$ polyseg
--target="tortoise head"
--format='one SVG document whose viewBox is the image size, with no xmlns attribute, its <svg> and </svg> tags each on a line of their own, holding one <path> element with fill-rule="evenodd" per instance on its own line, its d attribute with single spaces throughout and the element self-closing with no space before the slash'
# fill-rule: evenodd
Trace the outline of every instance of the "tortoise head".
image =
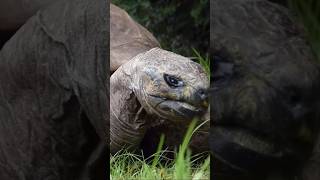
<svg viewBox="0 0 320 180">
<path fill-rule="evenodd" d="M 133 88 L 136 96 L 141 104 L 148 113 L 157 115 L 162 118 L 175 121 L 188 120 L 193 118 L 193 117 L 202 115 L 207 109 L 208 105 L 207 96 L 207 90 L 209 86 L 208 78 L 202 67 L 189 59 L 171 52 L 166 51 L 159 48 L 154 48 L 135 57 L 137 65 L 135 67 L 134 78 L 132 82 L 134 83 Z"/>
<path fill-rule="evenodd" d="M 212 123 L 210 145 L 215 157 L 232 167 L 253 172 L 258 168 L 266 170 L 265 166 L 275 167 L 283 162 L 299 161 L 304 159 L 312 147 L 313 138 L 316 130 L 314 113 L 317 107 L 319 84 L 319 70 L 314 58 L 306 42 L 301 35 L 301 31 L 296 27 L 287 10 L 267 1 L 239 1 L 235 0 L 227 1 L 220 0 L 214 2 L 215 11 L 211 15 L 215 21 L 211 25 L 214 29 L 211 35 L 211 41 L 214 45 L 211 50 L 214 57 L 213 82 L 213 88 L 211 105 Z"/>
</svg>

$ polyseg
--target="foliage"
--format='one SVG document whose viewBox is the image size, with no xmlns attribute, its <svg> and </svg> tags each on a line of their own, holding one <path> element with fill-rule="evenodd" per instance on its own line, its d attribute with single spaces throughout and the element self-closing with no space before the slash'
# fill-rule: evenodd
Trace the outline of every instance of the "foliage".
<svg viewBox="0 0 320 180">
<path fill-rule="evenodd" d="M 317 57 L 319 63 L 320 61 L 320 1 L 318 0 L 289 0 L 289 4 L 296 14 L 298 18 L 304 25 L 305 29 L 307 33 L 308 39 L 315 54 Z"/>
<path fill-rule="evenodd" d="M 210 173 L 210 160 L 209 155 L 206 155 L 206 160 L 201 164 L 195 162 L 199 159 L 205 155 L 201 154 L 191 156 L 191 152 L 188 148 L 188 144 L 192 136 L 196 130 L 206 122 L 204 122 L 195 129 L 196 123 L 194 119 L 191 123 L 188 129 L 183 142 L 180 146 L 178 152 L 175 152 L 175 159 L 173 160 L 167 158 L 163 155 L 168 151 L 162 149 L 164 141 L 164 136 L 161 136 L 157 151 L 152 157 L 146 158 L 142 155 L 130 153 L 124 150 L 119 152 L 113 156 L 111 154 L 110 165 L 110 179 L 122 180 L 137 179 L 141 180 L 146 179 L 186 179 L 201 180 L 209 179 Z M 150 165 L 150 161 L 152 162 Z"/>
<path fill-rule="evenodd" d="M 192 49 L 195 55 L 196 55 L 195 59 L 197 63 L 198 62 L 204 69 L 208 76 L 210 82 L 210 70 L 211 72 L 210 66 L 211 68 L 210 64 L 210 60 L 207 54 L 206 57 L 201 56 L 199 52 L 197 50 L 193 48 L 194 49 Z"/>
<path fill-rule="evenodd" d="M 176 0 L 138 0 L 134 1 L 130 0 L 112 0 L 113 3 L 124 9 L 138 22 L 152 32 L 159 41 L 163 49 L 169 50 L 185 56 L 191 56 L 192 54 L 191 48 L 197 49 L 202 53 L 208 53 L 210 32 L 209 25 L 209 16 L 210 8 L 208 0 L 192 0 L 188 1 Z"/>
</svg>

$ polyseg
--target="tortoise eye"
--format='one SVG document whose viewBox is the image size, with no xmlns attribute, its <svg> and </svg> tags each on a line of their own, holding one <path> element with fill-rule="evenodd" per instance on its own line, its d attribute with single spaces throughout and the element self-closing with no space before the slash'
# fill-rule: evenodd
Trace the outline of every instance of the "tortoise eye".
<svg viewBox="0 0 320 180">
<path fill-rule="evenodd" d="M 165 74 L 164 75 L 164 79 L 169 86 L 172 87 L 180 87 L 184 86 L 184 84 L 182 80 L 181 79 L 171 75 Z"/>
</svg>

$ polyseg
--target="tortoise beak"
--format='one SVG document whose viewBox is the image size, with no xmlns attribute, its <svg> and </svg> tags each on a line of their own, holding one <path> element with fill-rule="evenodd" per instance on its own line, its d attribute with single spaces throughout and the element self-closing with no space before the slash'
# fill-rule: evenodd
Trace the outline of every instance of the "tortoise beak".
<svg viewBox="0 0 320 180">
<path fill-rule="evenodd" d="M 200 88 L 201 89 L 196 90 L 193 94 L 190 99 L 191 104 L 198 106 L 199 106 L 204 109 L 208 108 L 209 103 L 208 102 L 208 90 Z"/>
<path fill-rule="evenodd" d="M 198 90 L 194 92 L 192 96 L 190 98 L 189 103 L 197 108 L 196 110 L 192 110 L 181 107 L 179 110 L 184 114 L 189 117 L 191 117 L 200 116 L 204 114 L 207 109 L 209 105 L 208 100 L 208 91 L 204 89 L 198 89 Z"/>
<path fill-rule="evenodd" d="M 187 119 L 192 119 L 196 116 L 200 116 L 201 115 L 205 112 L 203 108 L 199 108 L 192 105 L 186 102 L 175 101 L 171 100 L 167 100 L 165 101 L 164 101 L 158 105 L 159 108 L 166 112 L 166 114 L 170 114 L 176 119 L 186 120 Z"/>
</svg>

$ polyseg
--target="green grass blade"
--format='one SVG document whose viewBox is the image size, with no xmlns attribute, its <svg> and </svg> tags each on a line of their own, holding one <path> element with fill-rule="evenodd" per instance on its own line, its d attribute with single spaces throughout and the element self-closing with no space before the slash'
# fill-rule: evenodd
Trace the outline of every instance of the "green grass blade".
<svg viewBox="0 0 320 180">
<path fill-rule="evenodd" d="M 157 149 L 155 156 L 152 163 L 152 167 L 155 168 L 159 161 L 160 156 L 162 148 L 163 148 L 164 140 L 165 139 L 164 134 L 161 134 L 159 143 Z"/>
<path fill-rule="evenodd" d="M 204 57 L 200 55 L 200 54 L 196 49 L 192 48 L 193 51 L 196 57 L 195 58 L 195 59 L 204 69 L 207 74 L 207 75 L 210 81 L 210 60 L 208 56 Z"/>
<path fill-rule="evenodd" d="M 193 134 L 203 123 L 197 126 L 197 119 L 191 122 L 184 139 L 182 143 L 179 147 L 178 152 L 171 152 L 166 150 L 162 150 L 164 143 L 165 139 L 164 135 L 161 135 L 157 150 L 155 154 L 150 157 L 145 158 L 143 154 L 140 155 L 131 153 L 125 150 L 122 151 L 110 156 L 110 178 L 117 180 L 128 180 L 126 179 L 139 180 L 155 179 L 164 180 L 173 180 L 184 179 L 188 180 L 195 179 L 200 179 L 202 180 L 209 179 L 209 175 L 208 160 L 204 161 L 201 166 L 195 161 L 200 158 L 201 154 L 198 154 L 191 156 L 191 151 L 187 148 Z M 168 152 L 176 154 L 174 159 L 168 159 L 163 155 Z M 161 157 L 161 163 L 159 162 Z M 204 157 L 208 157 L 207 155 Z"/>
</svg>

